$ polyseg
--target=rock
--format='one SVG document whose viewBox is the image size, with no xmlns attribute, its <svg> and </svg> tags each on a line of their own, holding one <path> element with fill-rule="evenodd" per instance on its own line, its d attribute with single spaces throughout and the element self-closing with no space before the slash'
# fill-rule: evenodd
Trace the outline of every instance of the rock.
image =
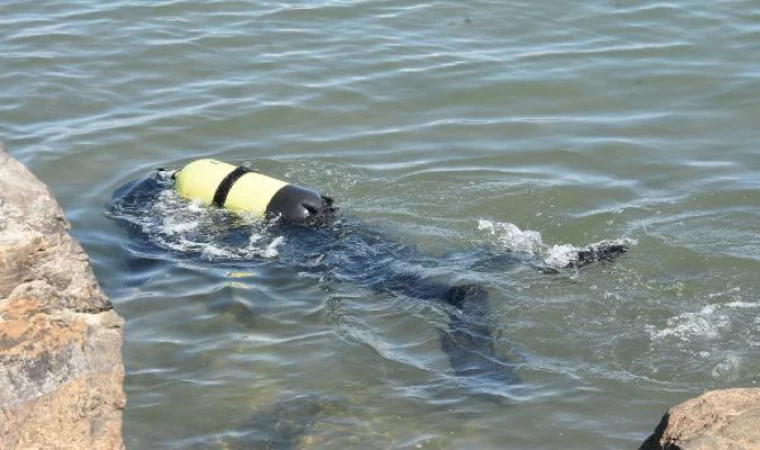
<svg viewBox="0 0 760 450">
<path fill-rule="evenodd" d="M 68 233 L 69 225 L 60 208 L 45 185 L 21 164 L 9 156 L 0 145 L 0 449 L 123 449 L 121 427 L 125 398 L 123 387 L 124 370 L 121 355 L 123 322 L 100 289 L 83 249 Z"/>
<path fill-rule="evenodd" d="M 663 417 L 655 432 L 641 445 L 640 450 L 760 450 L 760 387 L 752 389 L 732 389 L 711 391 L 672 408 Z"/>
</svg>

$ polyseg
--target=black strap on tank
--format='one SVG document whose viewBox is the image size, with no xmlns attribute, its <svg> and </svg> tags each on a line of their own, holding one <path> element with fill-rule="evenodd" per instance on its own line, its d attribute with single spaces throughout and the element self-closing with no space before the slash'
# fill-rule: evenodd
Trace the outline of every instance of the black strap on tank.
<svg viewBox="0 0 760 450">
<path fill-rule="evenodd" d="M 214 195 L 213 201 L 213 205 L 220 207 L 223 207 L 229 193 L 231 189 L 238 180 L 247 173 L 252 172 L 252 170 L 242 166 L 238 166 L 223 179 L 219 185 Z"/>
</svg>

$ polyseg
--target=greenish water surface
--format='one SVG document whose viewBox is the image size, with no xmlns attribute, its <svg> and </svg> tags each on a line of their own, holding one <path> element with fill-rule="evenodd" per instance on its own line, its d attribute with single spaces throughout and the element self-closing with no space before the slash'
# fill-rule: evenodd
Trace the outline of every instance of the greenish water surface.
<svg viewBox="0 0 760 450">
<path fill-rule="evenodd" d="M 709 389 L 756 385 L 760 379 L 760 191 L 760 0 L 669 2 L 619 0 L 430 2 L 389 0 L 265 1 L 3 0 L 0 13 L 0 140 L 51 187 L 90 256 L 98 278 L 126 322 L 124 354 L 127 371 L 124 434 L 129 449 L 246 448 L 276 432 L 291 433 L 286 448 L 447 449 L 634 449 L 653 430 L 665 408 Z M 442 258 L 480 247 L 530 251 L 548 260 L 567 245 L 582 246 L 607 239 L 631 239 L 637 242 L 620 262 L 550 277 L 526 267 L 484 273 L 479 281 L 489 288 L 498 349 L 517 362 L 521 387 L 505 387 L 506 402 L 492 402 L 474 395 L 452 373 L 437 337 L 442 312 L 433 305 L 381 295 L 354 284 L 296 276 L 277 265 L 278 247 L 261 247 L 252 270 L 233 273 L 205 264 L 171 264 L 157 268 L 145 285 L 127 287 L 123 245 L 131 238 L 102 213 L 114 189 L 160 166 L 174 169 L 200 156 L 251 163 L 265 172 L 332 194 L 347 213 L 401 242 Z"/>
</svg>

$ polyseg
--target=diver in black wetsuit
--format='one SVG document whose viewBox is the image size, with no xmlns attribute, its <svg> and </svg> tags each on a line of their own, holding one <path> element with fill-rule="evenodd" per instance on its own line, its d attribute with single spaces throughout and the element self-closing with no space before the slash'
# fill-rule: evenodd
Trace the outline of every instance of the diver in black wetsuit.
<svg viewBox="0 0 760 450">
<path fill-rule="evenodd" d="M 412 248 L 395 242 L 348 217 L 337 213 L 332 200 L 309 190 L 289 191 L 294 195 L 282 197 L 273 209 L 270 203 L 266 211 L 267 216 L 279 218 L 270 225 L 269 231 L 287 237 L 287 244 L 279 248 L 279 260 L 298 270 L 353 282 L 379 292 L 436 302 L 445 309 L 449 318 L 448 328 L 439 330 L 441 347 L 446 354 L 456 375 L 478 382 L 512 384 L 520 382 L 512 363 L 497 355 L 494 346 L 487 291 L 484 287 L 472 284 L 454 285 L 430 279 L 408 270 L 408 266 L 431 259 Z M 161 195 L 174 191 L 174 178 L 166 172 L 158 172 L 143 180 L 134 181 L 117 190 L 107 208 L 107 214 L 130 230 L 132 237 L 127 250 L 146 259 L 162 259 L 160 254 L 165 252 L 150 233 L 161 233 L 150 225 L 150 208 L 158 202 Z M 215 243 L 231 248 L 247 244 L 253 226 L 236 223 L 232 214 L 220 214 Z M 579 251 L 567 267 L 578 268 L 599 260 L 611 261 L 628 249 L 625 244 L 602 244 Z M 555 271 L 536 261 L 528 261 L 539 270 Z M 228 190 L 233 183 L 219 183 Z M 224 180 L 242 175 L 230 173 Z M 215 192 L 214 203 L 218 203 L 219 192 Z M 191 249 L 184 257 L 195 257 Z"/>
</svg>

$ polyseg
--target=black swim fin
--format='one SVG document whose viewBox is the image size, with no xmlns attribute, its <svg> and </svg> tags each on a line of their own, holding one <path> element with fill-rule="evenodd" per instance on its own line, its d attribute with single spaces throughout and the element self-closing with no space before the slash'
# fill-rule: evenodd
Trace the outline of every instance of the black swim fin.
<svg viewBox="0 0 760 450">
<path fill-rule="evenodd" d="M 593 263 L 603 261 L 612 262 L 628 251 L 629 247 L 626 243 L 600 242 L 601 243 L 592 244 L 583 249 L 579 250 L 576 256 L 563 268 L 577 269 Z"/>
</svg>

